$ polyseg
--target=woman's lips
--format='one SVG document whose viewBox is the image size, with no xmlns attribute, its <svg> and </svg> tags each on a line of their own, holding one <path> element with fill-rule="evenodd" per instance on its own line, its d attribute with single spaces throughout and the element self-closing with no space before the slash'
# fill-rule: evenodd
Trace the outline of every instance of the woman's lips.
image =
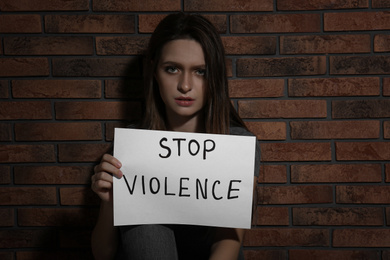
<svg viewBox="0 0 390 260">
<path fill-rule="evenodd" d="M 179 98 L 175 98 L 175 102 L 180 106 L 185 106 L 183 107 L 191 106 L 193 104 L 195 100 L 189 97 L 177 97 Z"/>
</svg>

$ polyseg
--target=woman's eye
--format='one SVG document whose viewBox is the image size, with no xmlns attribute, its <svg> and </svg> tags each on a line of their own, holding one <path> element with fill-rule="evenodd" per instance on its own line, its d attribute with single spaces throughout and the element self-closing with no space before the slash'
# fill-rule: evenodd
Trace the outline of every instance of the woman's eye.
<svg viewBox="0 0 390 260">
<path fill-rule="evenodd" d="M 199 75 L 204 76 L 206 72 L 205 69 L 199 69 L 195 72 Z"/>
<path fill-rule="evenodd" d="M 173 66 L 169 66 L 165 68 L 165 71 L 169 73 L 175 73 L 179 70 L 175 67 Z"/>
</svg>

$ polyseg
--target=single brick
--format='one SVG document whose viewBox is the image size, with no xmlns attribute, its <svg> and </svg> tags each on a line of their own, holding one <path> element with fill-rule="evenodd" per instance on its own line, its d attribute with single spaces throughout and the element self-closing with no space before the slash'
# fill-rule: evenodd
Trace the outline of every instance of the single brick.
<svg viewBox="0 0 390 260">
<path fill-rule="evenodd" d="M 321 32 L 321 18 L 320 14 L 237 14 L 230 17 L 230 27 L 231 33 L 288 33 L 311 32 Z"/>
<path fill-rule="evenodd" d="M 78 205 L 99 205 L 100 201 L 99 197 L 94 193 L 90 187 L 84 188 L 86 187 L 76 187 L 74 188 L 61 188 L 60 191 L 60 201 L 61 205 L 66 205 L 64 206 L 73 205 L 71 206 Z"/>
<path fill-rule="evenodd" d="M 0 33 L 42 33 L 41 15 L 32 14 L 2 14 L 0 17 Z"/>
<path fill-rule="evenodd" d="M 111 11 L 129 12 L 133 11 L 138 12 L 145 12 L 156 11 L 160 12 L 167 11 L 180 11 L 181 7 L 180 0 L 165 0 L 161 1 L 149 0 L 93 0 L 93 11 Z"/>
<path fill-rule="evenodd" d="M 378 99 L 376 100 L 370 99 L 368 100 L 344 100 L 332 101 L 332 118 L 336 119 L 347 118 L 375 118 L 390 117 L 390 99 Z"/>
<path fill-rule="evenodd" d="M 368 139 L 379 138 L 380 132 L 380 121 L 365 120 L 363 121 L 298 121 L 290 122 L 291 136 L 292 139 L 304 140 L 307 139 Z"/>
<path fill-rule="evenodd" d="M 262 140 L 285 140 L 286 138 L 286 123 L 284 122 L 247 122 L 245 123 L 249 130 L 257 136 L 257 139 Z"/>
<path fill-rule="evenodd" d="M 297 246 L 314 247 L 318 246 L 322 247 L 325 246 L 329 246 L 329 231 L 326 229 L 314 229 L 306 228 L 302 229 L 296 228 L 257 228 L 255 229 L 251 229 L 246 231 L 243 243 L 244 246 L 269 247 L 284 247 Z"/>
<path fill-rule="evenodd" d="M 355 183 L 362 182 L 382 182 L 382 170 L 380 164 L 332 164 L 310 165 L 306 164 L 304 165 L 291 165 L 291 183 L 320 183 L 343 182 L 351 182 Z"/>
<path fill-rule="evenodd" d="M 0 248 L 8 249 L 13 248 L 52 248 L 56 247 L 58 242 L 57 233 L 55 230 L 47 229 L 5 229 L 0 231 Z"/>
<path fill-rule="evenodd" d="M 390 229 L 386 228 L 356 229 L 347 229 L 337 229 L 333 230 L 333 247 L 360 247 L 364 248 L 379 247 L 390 247 Z"/>
<path fill-rule="evenodd" d="M 380 226 L 384 224 L 383 215 L 383 209 L 379 208 L 362 208 L 352 207 L 346 208 L 342 207 L 310 208 L 301 207 L 297 208 L 293 208 L 292 211 L 293 225 L 318 226 L 341 226 L 349 225 L 356 226 Z"/>
<path fill-rule="evenodd" d="M 191 12 L 200 12 L 204 11 L 211 12 L 209 11 L 220 12 L 240 12 L 263 11 L 273 11 L 273 1 L 271 0 L 255 1 L 257 0 L 249 0 L 241 2 L 232 0 L 226 0 L 222 3 L 221 1 L 215 0 L 188 0 L 184 2 L 184 11 Z"/>
<path fill-rule="evenodd" d="M 267 225 L 280 226 L 288 226 L 289 224 L 289 211 L 287 207 L 272 207 L 260 206 L 262 207 L 257 207 L 257 214 L 255 218 L 256 222 L 256 225 L 267 226 Z"/>
<path fill-rule="evenodd" d="M 372 0 L 372 7 L 375 8 L 390 8 L 390 1 L 388 0 Z"/>
<path fill-rule="evenodd" d="M 129 124 L 128 122 L 109 122 L 105 124 L 106 140 L 108 142 L 112 142 L 114 139 L 114 129 L 117 128 L 126 128 L 130 125 Z"/>
<path fill-rule="evenodd" d="M 49 64 L 47 58 L 36 57 L 38 58 L 4 58 L 0 59 L 0 77 L 9 77 L 30 76 L 49 76 Z"/>
<path fill-rule="evenodd" d="M 93 144 L 89 143 L 84 144 L 80 143 L 75 144 L 58 144 L 59 161 L 62 162 L 98 162 L 101 158 L 103 154 L 111 152 L 110 151 L 113 145 L 104 143 Z"/>
<path fill-rule="evenodd" d="M 313 56 L 309 57 L 293 57 L 271 58 L 241 58 L 237 60 L 237 76 L 240 77 L 267 76 L 292 76 L 315 75 L 322 75 L 326 73 L 326 58 L 319 56 Z"/>
<path fill-rule="evenodd" d="M 244 256 L 246 260 L 250 260 L 267 259 L 287 259 L 287 252 L 286 250 L 268 249 L 252 249 L 254 250 L 245 249 L 244 252 Z"/>
<path fill-rule="evenodd" d="M 0 145 L 0 163 L 11 163 L 34 162 L 55 162 L 55 157 L 54 146 L 46 144 L 27 145 L 19 144 L 11 144 L 9 145 Z"/>
<path fill-rule="evenodd" d="M 234 80 L 229 80 L 229 96 L 232 98 L 238 98 L 259 97 L 282 97 L 284 94 L 284 79 L 236 79 Z"/>
<path fill-rule="evenodd" d="M 385 164 L 385 176 L 386 174 L 385 180 L 386 182 L 390 182 L 390 164 Z"/>
<path fill-rule="evenodd" d="M 365 8 L 369 8 L 368 0 L 356 0 L 358 1 L 352 0 L 343 1 L 321 0 L 308 1 L 292 0 L 277 0 L 277 9 L 286 11 L 291 10 L 300 10 L 304 11 L 313 10 L 336 9 L 344 9 Z"/>
<path fill-rule="evenodd" d="M 138 15 L 139 23 L 138 21 L 139 27 L 139 29 L 138 27 L 140 33 L 152 33 L 161 20 L 167 16 L 164 14 L 140 14 Z M 227 29 L 227 26 L 226 15 L 216 15 L 214 14 L 210 15 L 206 14 L 202 14 L 202 16 L 209 20 L 216 28 L 219 33 L 226 33 Z"/>
<path fill-rule="evenodd" d="M 323 143 L 261 143 L 261 157 L 262 161 L 266 162 L 285 161 L 331 161 L 331 148 L 330 143 L 326 143 L 322 142 Z"/>
<path fill-rule="evenodd" d="M 327 115 L 327 105 L 325 100 L 242 100 L 238 102 L 238 109 L 239 115 L 243 118 L 325 118 Z"/>
<path fill-rule="evenodd" d="M 22 206 L 33 205 L 53 205 L 57 204 L 56 191 L 55 187 L 3 187 L 0 191 L 0 205 L 18 205 Z"/>
<path fill-rule="evenodd" d="M 60 77 L 117 77 L 121 76 L 132 77 L 140 77 L 141 73 L 141 69 L 140 59 L 136 57 L 124 58 L 56 58 L 52 60 L 53 66 L 53 75 Z"/>
<path fill-rule="evenodd" d="M 102 130 L 101 123 L 97 122 L 80 122 L 75 123 L 71 122 L 65 123 L 15 123 L 15 141 L 49 141 L 56 140 L 60 141 L 75 140 L 102 140 Z"/>
<path fill-rule="evenodd" d="M 353 185 L 355 186 L 336 186 L 336 203 L 351 204 L 390 204 L 390 185 L 369 185 L 359 186 Z"/>
<path fill-rule="evenodd" d="M 67 227 L 72 226 L 85 227 L 89 227 L 94 225 L 96 221 L 96 211 L 88 208 L 18 208 L 18 226 L 52 226 Z"/>
<path fill-rule="evenodd" d="M 11 182 L 11 170 L 10 166 L 6 165 L 0 165 L 0 184 L 10 184 Z"/>
<path fill-rule="evenodd" d="M 374 51 L 377 52 L 390 52 L 390 35 L 384 34 L 379 34 L 374 36 Z"/>
<path fill-rule="evenodd" d="M 386 121 L 383 123 L 383 127 L 384 137 L 386 139 L 390 139 L 390 121 Z"/>
<path fill-rule="evenodd" d="M 382 30 L 386 30 L 390 29 L 390 17 L 388 12 L 379 12 L 375 11 L 369 12 L 346 12 L 328 13 L 324 13 L 324 31 L 367 31 Z"/>
<path fill-rule="evenodd" d="M 29 119 L 52 119 L 51 105 L 50 101 L 20 101 L 10 102 L 0 102 L 0 120 L 8 120 Z"/>
<path fill-rule="evenodd" d="M 4 37 L 4 47 L 6 55 L 93 55 L 93 37 L 72 37 L 52 36 L 50 37 Z"/>
<path fill-rule="evenodd" d="M 331 97 L 336 96 L 376 96 L 380 95 L 380 79 L 376 77 L 358 78 L 360 77 L 354 77 L 350 78 L 330 78 L 290 79 L 288 81 L 288 92 L 289 96 L 296 97 L 329 96 Z"/>
<path fill-rule="evenodd" d="M 149 37 L 115 36 L 117 37 L 96 37 L 96 53 L 99 55 L 141 55 L 145 53 L 149 41 Z"/>
<path fill-rule="evenodd" d="M 93 173 L 93 166 L 14 166 L 14 180 L 15 184 L 91 184 L 91 177 Z"/>
<path fill-rule="evenodd" d="M 85 14 L 87 15 L 45 15 L 45 32 L 50 33 L 135 33 L 135 16 L 126 14 L 126 15 L 121 14 L 111 15 Z"/>
<path fill-rule="evenodd" d="M 263 183 L 287 183 L 287 169 L 286 165 L 268 165 L 262 164 L 260 167 L 260 173 L 258 179 L 258 183 L 262 184 Z"/>
<path fill-rule="evenodd" d="M 334 56 L 330 57 L 330 74 L 337 75 L 345 74 L 348 75 L 358 75 L 365 74 L 369 75 L 382 74 L 390 74 L 390 56 L 375 56 L 369 55 L 371 56 Z"/>
<path fill-rule="evenodd" d="M 383 78 L 383 95 L 386 96 L 390 96 L 390 78 Z"/>
<path fill-rule="evenodd" d="M 0 142 L 12 141 L 12 125 L 7 123 L 0 123 Z"/>
<path fill-rule="evenodd" d="M 9 96 L 9 86 L 8 81 L 4 80 L 0 80 L 0 98 L 8 98 Z M 1 47 L 1 43 L 0 44 L 0 49 Z M 1 37 L 0 40 L 1 41 Z"/>
<path fill-rule="evenodd" d="M 144 95 L 143 80 L 135 79 L 123 79 L 119 80 L 115 79 L 107 79 L 109 80 L 105 80 L 105 98 L 125 98 L 138 99 L 143 98 Z"/>
<path fill-rule="evenodd" d="M 271 36 L 232 36 L 226 37 L 222 37 L 223 44 L 227 55 L 234 55 L 243 54 L 247 55 L 251 54 L 256 55 L 271 55 L 276 53 L 276 38 Z"/>
<path fill-rule="evenodd" d="M 101 80 L 12 80 L 12 92 L 14 98 L 101 98 Z"/>
<path fill-rule="evenodd" d="M 280 36 L 280 54 L 305 54 L 340 53 L 368 53 L 371 51 L 370 46 L 371 42 L 370 35 L 367 34 L 363 35 L 327 35 L 295 36 Z"/>
<path fill-rule="evenodd" d="M 289 249 L 289 260 L 315 259 L 319 260 L 334 259 L 380 259 L 380 251 L 376 250 L 369 250 L 365 249 L 359 250 L 360 249 L 350 250 L 337 250 L 333 249 L 319 250 L 297 249 Z"/>
<path fill-rule="evenodd" d="M 57 102 L 55 105 L 56 115 L 56 119 L 66 119 L 79 120 L 92 119 L 101 120 L 105 119 L 110 120 L 119 120 L 123 119 L 134 120 L 140 118 L 141 110 L 141 106 L 139 102 L 123 102 L 119 101 L 107 102 L 101 101 L 103 102 Z"/>
<path fill-rule="evenodd" d="M 0 4 L 0 10 L 4 12 L 10 11 L 14 12 L 15 11 L 87 11 L 89 8 L 89 0 L 3 0 Z"/>
<path fill-rule="evenodd" d="M 363 160 L 361 161 L 368 160 L 390 160 L 390 142 L 336 142 L 335 149 L 336 147 L 336 159 L 339 160 Z"/>
<path fill-rule="evenodd" d="M 390 209 L 388 206 L 386 209 L 386 223 L 388 227 L 390 223 Z"/>
<path fill-rule="evenodd" d="M 259 204 L 267 205 L 276 204 L 314 204 L 333 203 L 333 190 L 331 186 L 325 185 L 310 185 L 308 186 L 265 186 L 258 188 L 258 200 Z"/>
<path fill-rule="evenodd" d="M 0 227 L 10 227 L 14 226 L 14 209 L 10 208 L 0 208 Z"/>
</svg>

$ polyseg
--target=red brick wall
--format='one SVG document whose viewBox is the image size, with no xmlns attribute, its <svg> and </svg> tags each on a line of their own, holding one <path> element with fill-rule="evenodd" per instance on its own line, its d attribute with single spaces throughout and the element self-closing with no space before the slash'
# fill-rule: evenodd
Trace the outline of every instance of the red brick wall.
<svg viewBox="0 0 390 260">
<path fill-rule="evenodd" d="M 231 97 L 238 111 L 261 141 L 262 163 L 258 192 L 260 204 L 255 228 L 247 233 L 244 244 L 247 259 L 390 259 L 390 16 L 388 0 L 249 0 L 245 1 L 219 0 L 1 0 L 0 6 L 0 259 L 90 259 L 89 244 L 90 232 L 96 218 L 99 200 L 89 189 L 92 168 L 102 154 L 110 149 L 114 126 L 122 126 L 125 120 L 138 119 L 141 113 L 141 56 L 151 32 L 162 17 L 168 13 L 180 10 L 201 13 L 210 19 L 220 31 L 227 53 Z"/>
</svg>

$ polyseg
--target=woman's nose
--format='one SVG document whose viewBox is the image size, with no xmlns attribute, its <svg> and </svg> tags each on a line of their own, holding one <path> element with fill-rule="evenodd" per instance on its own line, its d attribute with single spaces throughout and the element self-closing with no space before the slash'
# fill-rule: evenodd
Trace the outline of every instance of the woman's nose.
<svg viewBox="0 0 390 260">
<path fill-rule="evenodd" d="M 191 76 L 190 73 L 183 73 L 182 78 L 181 76 L 180 81 L 178 85 L 178 90 L 183 93 L 185 93 L 189 92 L 192 88 Z"/>
</svg>

